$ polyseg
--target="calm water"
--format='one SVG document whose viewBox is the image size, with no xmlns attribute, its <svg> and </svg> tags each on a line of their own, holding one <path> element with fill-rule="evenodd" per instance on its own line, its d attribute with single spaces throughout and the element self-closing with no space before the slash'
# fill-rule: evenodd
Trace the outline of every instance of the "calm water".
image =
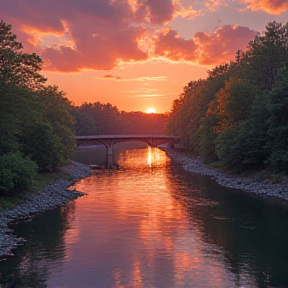
<svg viewBox="0 0 288 288">
<path fill-rule="evenodd" d="M 122 152 L 119 158 L 121 169 L 114 171 L 96 171 L 94 175 L 78 182 L 75 186 L 78 190 L 89 194 L 63 207 L 43 214 L 15 228 L 17 235 L 24 237 L 28 240 L 27 244 L 16 250 L 15 255 L 4 262 L 0 262 L 0 283 L 8 282 L 11 287 L 87 288 L 100 287 L 220 287 L 288 287 L 288 205 L 255 197 L 239 191 L 220 187 L 207 177 L 203 177 L 184 172 L 178 163 L 172 163 L 160 149 L 139 149 Z"/>
</svg>

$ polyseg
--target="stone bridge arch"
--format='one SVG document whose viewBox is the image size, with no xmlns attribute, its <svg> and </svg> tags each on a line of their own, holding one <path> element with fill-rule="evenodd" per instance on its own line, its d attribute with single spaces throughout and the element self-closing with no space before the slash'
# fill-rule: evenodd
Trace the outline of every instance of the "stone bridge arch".
<svg viewBox="0 0 288 288">
<path fill-rule="evenodd" d="M 143 134 L 137 134 L 133 135 L 99 135 L 77 136 L 75 137 L 77 144 L 82 143 L 97 142 L 105 146 L 107 151 L 106 163 L 106 167 L 109 168 L 113 167 L 114 163 L 114 159 L 113 148 L 116 143 L 132 141 L 140 141 L 146 143 L 151 147 L 155 147 L 161 144 L 168 142 L 171 147 L 173 147 L 174 143 L 178 142 L 181 139 L 177 136 L 171 135 L 153 134 L 151 135 Z"/>
</svg>

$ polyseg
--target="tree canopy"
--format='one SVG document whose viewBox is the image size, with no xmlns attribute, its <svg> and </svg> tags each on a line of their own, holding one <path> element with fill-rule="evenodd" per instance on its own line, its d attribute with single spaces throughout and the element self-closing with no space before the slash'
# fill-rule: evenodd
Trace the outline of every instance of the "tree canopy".
<svg viewBox="0 0 288 288">
<path fill-rule="evenodd" d="M 45 86 L 45 78 L 40 74 L 42 62 L 41 57 L 35 54 L 28 54 L 23 52 L 23 48 L 21 43 L 17 42 L 16 37 L 12 32 L 12 27 L 2 21 L 0 23 L 0 135 L 0 193 L 7 193 L 12 190 L 26 189 L 31 186 L 33 177 L 36 171 L 51 171 L 61 164 L 69 155 L 75 146 L 73 127 L 74 120 L 70 113 L 71 108 L 71 104 L 61 91 L 55 86 Z"/>
<path fill-rule="evenodd" d="M 234 61 L 222 64 L 209 71 L 206 79 L 190 82 L 183 90 L 178 99 L 174 101 L 167 121 L 166 130 L 171 133 L 181 136 L 183 145 L 196 154 L 202 156 L 204 161 L 209 162 L 220 160 L 225 165 L 239 167 L 267 167 L 277 171 L 288 172 L 288 156 L 287 152 L 288 138 L 288 114 L 286 113 L 288 106 L 287 98 L 288 90 L 287 82 L 288 56 L 288 23 L 284 24 L 273 21 L 267 24 L 265 32 L 261 35 L 257 35 L 254 40 L 247 44 L 247 51 L 237 50 Z"/>
<path fill-rule="evenodd" d="M 12 32 L 12 26 L 1 21 L 0 24 L 0 81 L 7 83 L 12 83 L 17 86 L 24 86 L 34 90 L 42 88 L 42 87 L 46 80 L 39 72 L 41 71 L 42 61 L 41 57 L 34 53 L 30 54 L 26 53 L 23 53 L 23 47 L 21 43 L 16 41 L 16 36 Z"/>
</svg>

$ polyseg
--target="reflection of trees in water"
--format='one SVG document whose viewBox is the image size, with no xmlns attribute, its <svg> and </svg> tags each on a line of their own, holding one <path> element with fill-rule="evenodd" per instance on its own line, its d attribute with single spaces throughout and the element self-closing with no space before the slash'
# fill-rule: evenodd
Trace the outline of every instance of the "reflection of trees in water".
<svg viewBox="0 0 288 288">
<path fill-rule="evenodd" d="M 49 277 L 49 272 L 48 267 L 56 267 L 61 266 L 67 253 L 65 243 L 65 234 L 71 227 L 71 226 L 75 220 L 75 202 L 70 202 L 69 204 L 45 213 L 36 217 L 31 221 L 21 224 L 15 228 L 15 233 L 18 235 L 27 239 L 27 243 L 22 247 L 18 248 L 15 256 L 10 258 L 5 262 L 0 263 L 0 283 L 8 283 L 13 287 L 17 288 L 30 287 L 41 288 L 47 287 L 46 283 Z"/>
<path fill-rule="evenodd" d="M 186 210 L 189 215 L 192 228 L 200 232 L 200 236 L 204 242 L 217 246 L 225 257 L 226 265 L 235 276 L 240 280 L 242 275 L 255 278 L 258 283 L 259 287 L 263 287 L 267 284 L 275 286 L 281 286 L 288 287 L 288 247 L 287 243 L 288 237 L 288 209 L 259 197 L 254 197 L 239 191 L 221 187 L 211 180 L 206 177 L 196 176 L 190 173 L 180 175 L 176 172 L 179 177 L 175 186 L 179 186 L 177 195 L 173 195 L 181 204 Z M 191 188 L 195 187 L 192 194 L 190 188 L 188 191 L 187 187 Z"/>
</svg>

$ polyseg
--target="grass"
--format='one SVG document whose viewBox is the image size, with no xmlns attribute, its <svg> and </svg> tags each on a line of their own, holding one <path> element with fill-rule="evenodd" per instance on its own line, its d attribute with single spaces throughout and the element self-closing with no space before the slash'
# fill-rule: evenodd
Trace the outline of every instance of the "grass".
<svg viewBox="0 0 288 288">
<path fill-rule="evenodd" d="M 36 179 L 33 180 L 33 185 L 31 189 L 30 190 L 13 192 L 8 195 L 0 195 L 0 210 L 7 209 L 11 209 L 20 204 L 24 202 L 25 202 L 26 197 L 25 197 L 27 194 L 36 193 L 44 187 L 54 182 L 58 179 L 60 178 L 64 178 L 69 179 L 70 175 L 60 170 L 53 172 L 38 173 Z"/>
<path fill-rule="evenodd" d="M 49 172 L 39 173 L 33 183 L 33 188 L 28 192 L 33 192 L 37 191 L 41 189 L 47 185 L 54 182 L 58 179 L 61 178 L 66 178 L 70 175 L 60 170 L 57 171 L 51 172 Z"/>
<path fill-rule="evenodd" d="M 22 203 L 23 203 L 24 199 L 19 196 L 10 196 L 2 195 L 4 196 L 0 196 L 0 210 L 9 209 L 10 209 Z"/>
</svg>

